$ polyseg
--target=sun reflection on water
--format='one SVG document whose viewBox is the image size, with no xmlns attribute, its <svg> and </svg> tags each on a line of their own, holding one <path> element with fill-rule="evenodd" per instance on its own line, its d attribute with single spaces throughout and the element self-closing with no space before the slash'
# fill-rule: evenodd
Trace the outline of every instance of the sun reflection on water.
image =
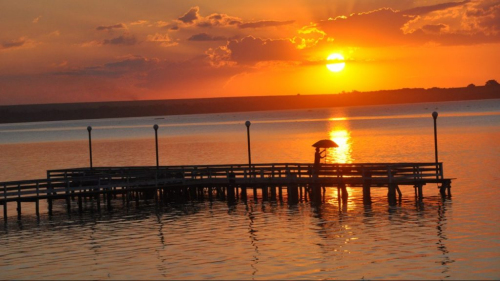
<svg viewBox="0 0 500 281">
<path fill-rule="evenodd" d="M 329 138 L 333 141 L 338 144 L 338 148 L 327 149 L 326 163 L 352 163 L 354 159 L 353 159 L 351 155 L 352 151 L 351 146 L 351 137 L 350 132 L 346 129 L 342 127 L 337 127 L 330 130 L 329 134 Z"/>
</svg>

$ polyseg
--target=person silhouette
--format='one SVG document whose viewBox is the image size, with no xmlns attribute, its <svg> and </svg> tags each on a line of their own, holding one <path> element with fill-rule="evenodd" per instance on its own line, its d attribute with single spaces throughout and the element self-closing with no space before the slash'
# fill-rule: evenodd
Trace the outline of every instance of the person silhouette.
<svg viewBox="0 0 500 281">
<path fill-rule="evenodd" d="M 326 155 L 323 155 L 321 154 L 325 152 L 325 150 L 321 151 L 320 153 L 319 148 L 320 147 L 316 147 L 315 154 L 314 164 L 315 168 L 319 168 L 320 162 L 323 157 L 324 159 Z"/>
</svg>

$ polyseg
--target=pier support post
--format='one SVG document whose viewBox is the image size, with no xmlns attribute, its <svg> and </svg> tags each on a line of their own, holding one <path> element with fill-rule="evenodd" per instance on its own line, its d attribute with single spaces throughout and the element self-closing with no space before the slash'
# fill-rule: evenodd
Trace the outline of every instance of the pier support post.
<svg viewBox="0 0 500 281">
<path fill-rule="evenodd" d="M 207 189 L 208 194 L 208 198 L 211 203 L 213 200 L 213 187 L 211 186 L 210 185 Z"/>
<path fill-rule="evenodd" d="M 108 212 L 109 211 L 112 210 L 111 200 L 112 196 L 111 192 L 109 189 L 106 195 L 107 207 Z"/>
<path fill-rule="evenodd" d="M 288 201 L 289 205 L 293 205 L 298 203 L 299 201 L 298 192 L 298 185 L 294 183 L 290 183 L 287 188 L 287 193 Z"/>
<path fill-rule="evenodd" d="M 371 181 L 372 183 L 371 176 L 371 172 L 368 170 L 363 170 L 363 201 L 364 205 L 369 205 L 372 203 L 371 198 Z"/>
<path fill-rule="evenodd" d="M 247 200 L 247 189 L 246 185 L 243 185 L 239 188 L 241 189 L 240 193 L 241 191 L 241 195 L 240 195 L 242 200 L 246 202 Z"/>
<path fill-rule="evenodd" d="M 418 196 L 418 200 L 422 200 L 423 198 L 423 186 L 424 185 L 420 184 L 417 186 Z"/>
<path fill-rule="evenodd" d="M 7 223 L 7 202 L 4 202 L 3 204 L 3 208 L 4 222 Z"/>
<path fill-rule="evenodd" d="M 271 201 L 276 201 L 276 185 L 275 187 L 274 185 L 270 187 L 271 189 Z"/>
<path fill-rule="evenodd" d="M 35 206 L 36 212 L 36 216 L 38 217 L 40 216 L 39 207 L 39 201 L 40 200 L 36 199 L 35 204 L 36 204 Z"/>
<path fill-rule="evenodd" d="M 21 219 L 21 202 L 19 199 L 17 202 L 17 207 L 18 219 Z"/>
<path fill-rule="evenodd" d="M 262 193 L 262 200 L 264 201 L 268 201 L 269 199 L 268 192 L 269 194 L 269 187 L 267 185 L 263 185 L 262 187 L 261 185 Z"/>
<path fill-rule="evenodd" d="M 388 197 L 389 205 L 391 206 L 395 206 L 397 202 L 396 199 L 396 184 L 392 183 L 390 183 L 388 187 Z"/>
<path fill-rule="evenodd" d="M 229 185 L 231 186 L 228 186 L 227 191 L 227 199 L 228 203 L 234 203 L 235 201 L 235 187 L 233 185 Z"/>
<path fill-rule="evenodd" d="M 47 188 L 47 194 L 48 208 L 48 212 L 49 216 L 52 216 L 53 214 L 53 201 L 52 203 L 53 189 L 52 184 L 49 180 Z M 48 179 L 50 179 L 50 176 L 48 172 Z"/>
<path fill-rule="evenodd" d="M 49 198 L 48 201 L 48 212 L 49 216 L 52 216 L 53 214 L 53 205 L 52 198 Z"/>
<path fill-rule="evenodd" d="M 234 203 L 235 201 L 235 173 L 231 172 L 228 176 L 229 178 L 229 184 L 227 188 L 227 197 L 228 203 Z"/>
<path fill-rule="evenodd" d="M 97 209 L 99 213 L 101 211 L 100 196 L 98 192 L 95 196 L 96 197 L 97 205 Z"/>
<path fill-rule="evenodd" d="M 78 194 L 78 210 L 80 214 L 83 212 L 82 202 L 82 198 L 81 194 Z"/>
<path fill-rule="evenodd" d="M 343 182 L 339 183 L 342 195 L 342 200 L 344 204 L 346 204 L 348 199 L 348 195 L 349 196 L 347 191 L 346 184 Z"/>
<path fill-rule="evenodd" d="M 291 205 L 297 204 L 299 201 L 299 187 L 295 180 L 296 179 L 296 175 L 290 173 L 290 171 L 287 171 L 288 182 L 287 191 L 288 203 Z"/>
<path fill-rule="evenodd" d="M 312 190 L 311 202 L 312 201 L 316 203 L 321 203 L 321 197 L 322 199 L 321 192 L 321 185 L 317 182 L 315 182 L 310 186 Z"/>
<path fill-rule="evenodd" d="M 37 198 L 35 202 L 35 205 L 37 219 L 40 215 L 39 212 L 39 199 L 38 199 L 40 194 L 39 193 L 39 184 L 37 181 L 36 188 L 36 192 Z"/>
<path fill-rule="evenodd" d="M 443 198 L 447 196 L 451 198 L 451 180 L 446 180 L 448 181 L 443 182 L 441 186 L 439 187 L 440 189 L 440 193 Z M 447 193 L 448 191 L 448 195 Z"/>
</svg>

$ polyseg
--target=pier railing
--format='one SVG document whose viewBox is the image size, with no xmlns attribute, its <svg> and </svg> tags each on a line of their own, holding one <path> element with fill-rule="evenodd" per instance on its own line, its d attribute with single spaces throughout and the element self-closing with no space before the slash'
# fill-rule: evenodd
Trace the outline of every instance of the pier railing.
<svg viewBox="0 0 500 281">
<path fill-rule="evenodd" d="M 411 180 L 426 179 L 443 179 L 443 167 L 442 163 L 401 163 L 367 163 L 345 164 L 322 164 L 318 170 L 315 170 L 313 164 L 305 163 L 273 163 L 269 164 L 254 164 L 250 166 L 244 164 L 230 165 L 208 165 L 174 166 L 110 167 L 84 168 L 52 170 L 47 172 L 47 179 L 56 179 L 77 177 L 94 175 L 119 176 L 141 173 L 156 175 L 160 178 L 165 177 L 177 177 L 185 179 L 208 179 L 227 178 L 230 174 L 237 179 L 280 178 L 288 177 L 291 175 L 298 178 L 310 178 L 316 175 L 319 177 L 340 177 L 366 179 L 364 178 L 391 180 L 402 180 L 407 179 Z"/>
<path fill-rule="evenodd" d="M 161 166 L 121 167 L 103 167 L 48 170 L 46 179 L 4 182 L 0 182 L 0 203 L 12 201 L 25 201 L 52 198 L 61 198 L 70 194 L 90 194 L 111 191 L 116 192 L 122 190 L 138 190 L 155 186 L 163 187 L 188 185 L 227 184 L 231 181 L 235 184 L 252 184 L 267 183 L 281 185 L 290 183 L 307 184 L 314 178 L 325 186 L 334 185 L 341 181 L 353 186 L 360 186 L 368 180 L 375 186 L 386 186 L 391 183 L 400 184 L 412 184 L 434 182 L 440 182 L 444 179 L 442 163 L 412 163 L 366 163 L 344 164 L 322 164 L 320 168 L 315 170 L 313 164 L 305 163 L 272 163 L 268 164 L 254 164 L 250 166 L 244 164 L 226 165 Z"/>
<path fill-rule="evenodd" d="M 395 205 L 397 191 L 401 199 L 400 185 L 414 185 L 415 195 L 420 201 L 423 197 L 422 186 L 428 183 L 441 183 L 440 192 L 444 197 L 447 190 L 450 197 L 451 180 L 443 177 L 443 163 L 367 163 L 345 164 L 324 164 L 317 167 L 312 164 L 295 163 L 247 164 L 225 165 L 114 167 L 77 168 L 71 169 L 48 170 L 46 179 L 0 182 L 0 203 L 3 207 L 5 222 L 7 218 L 8 202 L 17 202 L 18 219 L 21 215 L 21 202 L 35 202 L 37 217 L 39 213 L 39 201 L 46 199 L 50 216 L 54 199 L 65 199 L 68 211 L 71 211 L 72 200 L 77 199 L 79 212 L 83 210 L 82 200 L 94 200 L 99 211 L 102 199 L 107 201 L 106 206 L 111 209 L 111 198 L 121 194 L 124 203 L 128 204 L 133 197 L 138 205 L 140 197 L 145 200 L 152 197 L 156 202 L 171 201 L 201 200 L 207 195 L 210 201 L 215 196 L 223 200 L 227 197 L 228 203 L 233 202 L 239 196 L 246 201 L 248 187 L 253 190 L 254 201 L 258 199 L 258 190 L 260 190 L 263 200 L 269 200 L 269 192 L 271 200 L 281 199 L 285 189 L 289 204 L 295 204 L 308 197 L 316 202 L 320 202 L 326 191 L 325 187 L 336 187 L 343 202 L 347 202 L 348 195 L 346 186 L 359 186 L 363 188 L 363 204 L 371 204 L 370 186 L 388 187 L 389 205 Z"/>
</svg>

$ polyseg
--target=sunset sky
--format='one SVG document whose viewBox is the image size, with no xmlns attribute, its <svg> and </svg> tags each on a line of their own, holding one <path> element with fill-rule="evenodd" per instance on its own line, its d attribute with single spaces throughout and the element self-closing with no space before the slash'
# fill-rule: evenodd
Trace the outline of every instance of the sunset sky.
<svg viewBox="0 0 500 281">
<path fill-rule="evenodd" d="M 264 95 L 327 94 L 342 92 L 424 87 L 464 87 L 471 83 L 482 86 L 489 79 L 500 79 L 500 0 L 441 1 L 435 0 L 247 0 L 231 1 L 151 0 L 145 1 L 123 0 L 94 1 L 84 0 L 0 0 L 0 105 L 19 104 L 190 98 Z M 345 67 L 336 73 L 326 68 L 326 58 L 333 53 L 344 57 Z"/>
</svg>

